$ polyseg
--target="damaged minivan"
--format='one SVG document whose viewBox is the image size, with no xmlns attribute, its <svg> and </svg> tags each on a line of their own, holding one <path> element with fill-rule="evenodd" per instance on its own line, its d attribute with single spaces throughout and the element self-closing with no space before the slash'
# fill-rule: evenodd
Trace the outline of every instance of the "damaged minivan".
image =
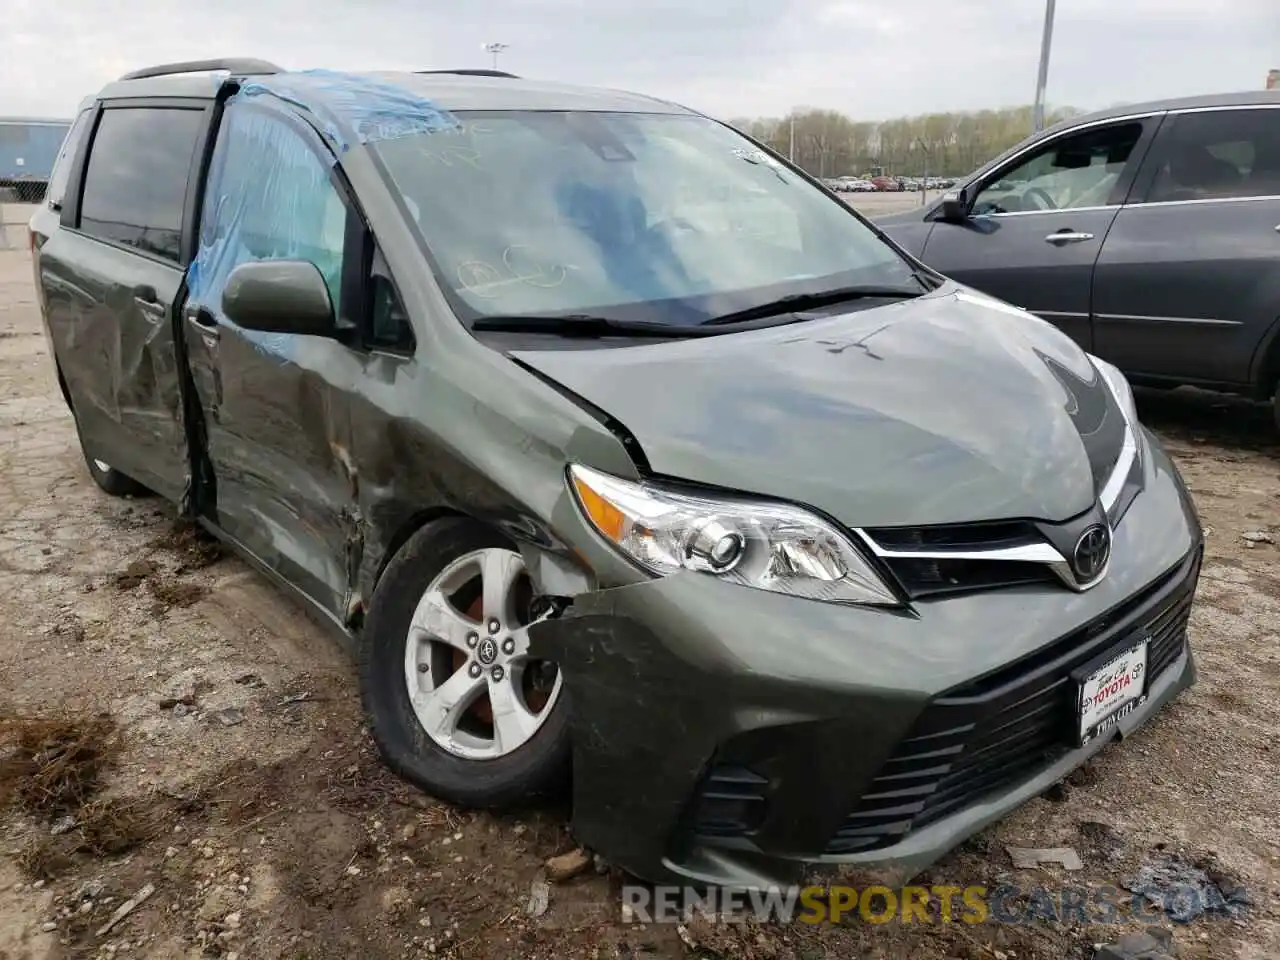
<svg viewBox="0 0 1280 960">
<path fill-rule="evenodd" d="M 1140 425 L 1126 379 L 1042 320 L 931 272 L 806 174 L 726 125 L 662 100 L 473 71 L 355 75 L 229 59 L 140 69 L 84 103 L 32 228 L 33 261 L 51 354 L 92 478 L 110 495 L 158 493 L 224 540 L 354 648 L 372 734 L 394 770 L 441 799 L 477 807 L 510 807 L 569 790 L 576 839 L 644 879 L 751 887 L 791 881 L 822 867 L 918 870 L 1137 728 L 1195 679 L 1187 629 L 1203 538 L 1188 492 L 1159 443 Z"/>
</svg>

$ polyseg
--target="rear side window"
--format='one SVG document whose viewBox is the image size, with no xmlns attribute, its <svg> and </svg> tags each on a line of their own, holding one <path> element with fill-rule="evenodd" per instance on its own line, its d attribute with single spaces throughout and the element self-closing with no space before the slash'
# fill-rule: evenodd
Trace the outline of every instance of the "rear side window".
<svg viewBox="0 0 1280 960">
<path fill-rule="evenodd" d="M 80 112 L 62 143 L 51 174 L 46 198 L 51 208 L 56 211 L 61 209 L 64 196 L 78 146 L 83 137 L 92 115 L 92 110 L 87 109 Z"/>
<path fill-rule="evenodd" d="M 94 137 L 85 176 L 79 226 L 85 233 L 174 261 L 179 260 L 184 205 L 194 149 L 204 120 L 203 110 L 170 108 L 112 108 L 104 111 Z"/>
<path fill-rule="evenodd" d="M 1146 202 L 1160 202 L 1280 196 L 1280 110 L 1254 108 L 1181 114 L 1170 117 L 1160 135 L 1157 171 Z"/>
</svg>

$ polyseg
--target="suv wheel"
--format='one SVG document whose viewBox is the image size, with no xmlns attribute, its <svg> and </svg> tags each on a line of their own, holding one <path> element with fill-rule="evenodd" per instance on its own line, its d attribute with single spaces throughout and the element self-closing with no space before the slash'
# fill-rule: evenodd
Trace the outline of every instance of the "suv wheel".
<svg viewBox="0 0 1280 960">
<path fill-rule="evenodd" d="M 472 807 L 509 807 L 557 793 L 567 784 L 570 760 L 568 710 L 561 674 L 556 665 L 528 656 L 528 627 L 536 618 L 537 597 L 519 551 L 502 536 L 470 520 L 450 518 L 432 523 L 417 532 L 391 561 L 373 597 L 362 640 L 360 673 L 363 703 L 381 754 L 395 771 L 439 798 Z"/>
<path fill-rule="evenodd" d="M 129 476 L 114 468 L 107 462 L 93 455 L 86 445 L 67 387 L 59 369 L 58 374 L 59 383 L 76 424 L 77 437 L 90 475 L 99 488 L 113 497 L 142 497 L 151 495 L 150 490 Z"/>
<path fill-rule="evenodd" d="M 151 494 L 148 489 L 127 475 L 113 468 L 104 461 L 93 457 L 86 452 L 85 457 L 89 472 L 95 483 L 107 494 L 117 497 L 142 497 Z"/>
</svg>

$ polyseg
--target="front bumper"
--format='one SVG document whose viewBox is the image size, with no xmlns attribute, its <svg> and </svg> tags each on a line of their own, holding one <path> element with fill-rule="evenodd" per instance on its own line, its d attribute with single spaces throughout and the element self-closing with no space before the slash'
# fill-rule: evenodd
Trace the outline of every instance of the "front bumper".
<svg viewBox="0 0 1280 960">
<path fill-rule="evenodd" d="M 888 872 L 901 882 L 1067 774 L 1117 735 L 1126 735 L 1196 678 L 1186 640 L 1186 620 L 1199 574 L 1201 534 L 1188 494 L 1162 450 L 1151 444 L 1145 487 L 1115 532 L 1112 565 L 1105 581 L 1082 595 L 1050 586 L 1010 589 L 919 603 L 907 614 L 805 601 L 684 574 L 578 596 L 569 615 L 531 628 L 532 653 L 561 663 L 570 695 L 574 744 L 574 831 L 577 839 L 643 879 L 752 888 L 798 882 L 817 868 Z M 1079 748 L 1073 747 L 1074 690 L 1071 669 L 1122 643 L 1140 629 L 1151 634 L 1148 700 L 1108 735 Z"/>
</svg>

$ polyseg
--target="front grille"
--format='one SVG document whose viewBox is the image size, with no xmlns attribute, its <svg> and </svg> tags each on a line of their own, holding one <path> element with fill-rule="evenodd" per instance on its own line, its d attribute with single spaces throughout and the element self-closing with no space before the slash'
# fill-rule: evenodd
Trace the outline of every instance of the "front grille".
<svg viewBox="0 0 1280 960">
<path fill-rule="evenodd" d="M 891 556 L 882 558 L 912 600 L 978 590 L 987 590 L 1037 583 L 1062 583 L 1043 563 L 985 558 L 948 558 L 939 554 L 959 552 L 984 553 L 1044 543 L 1044 539 L 1031 523 L 1022 521 L 995 522 L 903 528 L 877 528 L 864 531 L 880 549 L 899 553 L 918 552 L 923 556 Z"/>
<path fill-rule="evenodd" d="M 1201 557 L 1198 551 L 1176 569 L 1116 609 L 1037 653 L 937 698 L 928 705 L 827 847 L 827 854 L 844 854 L 886 847 L 902 840 L 909 832 L 975 802 L 983 796 L 1036 774 L 1072 748 L 1075 732 L 1076 690 L 1070 673 L 1141 628 L 1149 632 L 1148 673 L 1152 682 L 1181 655 Z"/>
<path fill-rule="evenodd" d="M 1041 538 L 1032 523 L 1020 521 L 1001 521 L 995 522 L 941 525 L 924 527 L 873 528 L 865 531 L 881 546 L 895 550 L 917 550 L 929 548 L 942 548 L 954 550 L 991 550 L 1040 542 Z"/>
<path fill-rule="evenodd" d="M 917 558 L 892 557 L 883 559 L 910 597 L 916 600 L 978 590 L 987 590 L 1032 584 L 1055 584 L 1061 587 L 1061 580 L 1044 564 L 1021 561 L 1009 561 L 966 559 Z"/>
</svg>

